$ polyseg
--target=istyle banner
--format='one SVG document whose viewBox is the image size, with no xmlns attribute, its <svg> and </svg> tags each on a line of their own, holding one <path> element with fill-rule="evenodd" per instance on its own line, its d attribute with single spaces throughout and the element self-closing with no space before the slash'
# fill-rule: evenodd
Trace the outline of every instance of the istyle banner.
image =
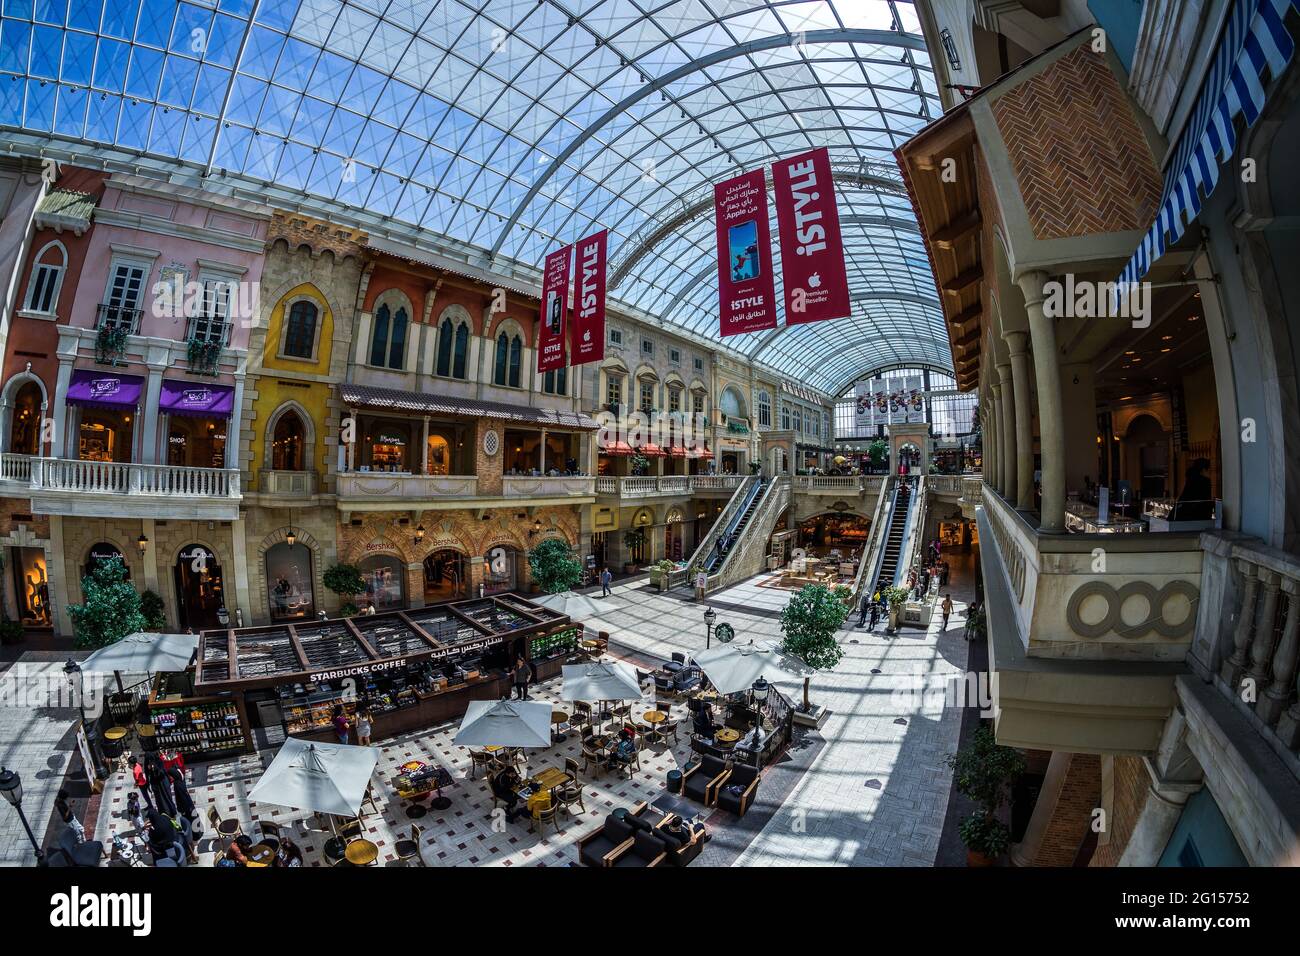
<svg viewBox="0 0 1300 956">
<path fill-rule="evenodd" d="M 847 317 L 850 313 L 850 300 L 839 221 L 828 150 L 821 148 L 780 161 L 773 166 L 773 178 L 782 262 L 786 324 L 799 324 Z"/>
<path fill-rule="evenodd" d="M 565 333 L 569 288 L 571 245 L 567 245 L 547 256 L 544 264 L 541 311 L 537 341 L 537 372 L 555 371 L 566 366 Z"/>
<path fill-rule="evenodd" d="M 760 169 L 715 185 L 716 240 L 719 270 L 720 334 L 726 336 L 774 328 L 777 324 L 774 282 L 771 265 L 771 241 L 764 171 Z"/>
<path fill-rule="evenodd" d="M 602 230 L 576 243 L 575 312 L 570 322 L 570 364 L 577 365 L 604 359 L 606 299 L 607 230 Z"/>
</svg>

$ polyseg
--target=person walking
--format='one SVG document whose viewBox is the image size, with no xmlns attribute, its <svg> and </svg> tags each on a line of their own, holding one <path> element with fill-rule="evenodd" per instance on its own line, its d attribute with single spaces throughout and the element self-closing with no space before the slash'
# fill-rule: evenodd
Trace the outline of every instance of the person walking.
<svg viewBox="0 0 1300 956">
<path fill-rule="evenodd" d="M 878 622 L 880 613 L 880 604 L 878 598 L 870 604 L 870 616 L 868 626 L 868 631 L 873 632 L 875 627 Z"/>
<path fill-rule="evenodd" d="M 602 597 L 610 596 L 611 592 L 612 573 L 607 565 L 603 569 L 600 575 L 600 581 L 602 588 Z"/>
<path fill-rule="evenodd" d="M 153 804 L 149 786 L 149 781 L 144 768 L 135 757 L 131 757 L 129 763 L 134 783 L 143 798 L 145 807 L 149 810 L 153 810 Z"/>
<path fill-rule="evenodd" d="M 872 603 L 870 595 L 864 594 L 863 598 L 860 605 L 860 611 L 858 627 L 864 627 L 867 617 L 871 609 Z"/>
<path fill-rule="evenodd" d="M 85 829 L 74 813 L 69 802 L 70 798 L 66 789 L 60 789 L 56 794 L 55 808 L 60 818 L 74 833 L 78 843 L 85 842 Z"/>
<path fill-rule="evenodd" d="M 195 805 L 187 787 L 183 771 L 177 766 L 171 766 L 164 769 L 172 790 L 178 817 L 191 822 L 192 827 L 196 814 Z"/>
<path fill-rule="evenodd" d="M 372 729 L 369 710 L 365 708 L 358 708 L 356 723 L 356 728 L 358 741 L 358 745 L 363 746 L 370 746 L 371 742 L 371 733 Z"/>
<path fill-rule="evenodd" d="M 948 625 L 949 619 L 953 609 L 953 603 L 949 594 L 945 594 L 941 605 L 942 617 L 942 631 L 946 632 Z"/>
<path fill-rule="evenodd" d="M 161 762 L 156 753 L 146 755 L 144 766 L 152 795 L 154 807 L 170 817 L 174 817 L 176 813 L 176 806 L 171 783 Z"/>
</svg>

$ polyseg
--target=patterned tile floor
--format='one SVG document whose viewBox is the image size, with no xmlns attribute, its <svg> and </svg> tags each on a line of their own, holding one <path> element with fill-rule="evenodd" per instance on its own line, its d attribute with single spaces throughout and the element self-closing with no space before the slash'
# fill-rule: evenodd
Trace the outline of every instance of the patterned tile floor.
<svg viewBox="0 0 1300 956">
<path fill-rule="evenodd" d="M 572 816 L 562 811 L 557 815 L 559 831 L 547 826 L 544 834 L 531 832 L 526 817 L 507 824 L 502 813 L 494 816 L 492 796 L 482 771 L 471 780 L 469 750 L 452 743 L 459 722 L 377 743 L 379 760 L 372 787 L 379 813 L 365 809 L 365 836 L 380 848 L 379 866 L 398 863 L 393 844 L 409 836 L 413 822 L 423 826 L 422 853 L 427 865 L 520 865 L 561 866 L 577 863 L 577 839 L 600 826 L 609 811 L 662 797 L 666 773 L 683 766 L 689 753 L 689 735 L 686 724 L 679 729 L 679 741 L 653 745 L 641 754 L 641 769 L 631 777 L 606 771 L 583 774 L 585 813 L 576 806 Z M 322 848 L 331 835 L 306 812 L 264 804 L 248 805 L 247 796 L 276 752 L 267 750 L 232 761 L 194 763 L 187 768 L 192 797 L 205 822 L 209 807 L 215 806 L 222 818 L 236 817 L 251 836 L 254 818 L 290 826 L 295 841 L 303 848 L 306 866 L 326 866 Z M 409 820 L 404 813 L 408 804 L 395 795 L 390 782 L 401 764 L 413 758 L 440 765 L 450 773 L 454 783 L 442 790 L 452 805 L 443 812 L 431 810 L 419 820 Z M 129 838 L 135 831 L 126 812 L 127 795 L 133 787 L 127 775 L 115 772 L 108 782 L 99 810 L 95 837 L 110 844 L 114 832 Z M 576 733 L 545 751 L 527 751 L 527 772 L 534 773 L 547 766 L 563 767 L 566 756 L 582 762 L 580 744 Z M 558 699 L 560 678 L 531 687 L 530 698 L 570 709 Z M 210 829 L 200 841 L 201 866 L 213 864 L 216 850 Z M 633 718 L 655 707 L 650 700 L 633 705 Z M 685 719 L 685 705 L 674 705 L 670 716 Z"/>
</svg>

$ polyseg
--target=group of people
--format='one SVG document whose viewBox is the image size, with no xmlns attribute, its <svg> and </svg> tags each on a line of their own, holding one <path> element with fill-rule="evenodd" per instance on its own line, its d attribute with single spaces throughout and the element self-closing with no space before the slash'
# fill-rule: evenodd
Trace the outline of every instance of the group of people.
<svg viewBox="0 0 1300 956">
<path fill-rule="evenodd" d="M 332 713 L 331 723 L 340 744 L 350 744 L 350 731 L 355 727 L 358 746 L 370 746 L 372 730 L 372 716 L 370 711 L 366 706 L 358 707 L 354 721 L 349 719 L 342 704 L 335 704 Z"/>
<path fill-rule="evenodd" d="M 198 816 L 182 770 L 176 765 L 166 766 L 156 753 L 146 754 L 143 763 L 134 757 L 129 759 L 129 766 L 136 788 L 127 795 L 127 812 L 138 834 L 145 837 L 155 864 L 164 859 L 177 866 L 198 861 L 195 845 L 202 830 L 202 824 Z"/>
<path fill-rule="evenodd" d="M 218 867 L 235 867 L 249 865 L 248 853 L 254 845 L 252 839 L 248 835 L 240 834 L 231 841 L 224 852 L 220 854 L 213 864 Z M 302 849 L 288 836 L 283 834 L 276 840 L 276 848 L 270 866 L 274 868 L 287 868 L 304 866 Z"/>
</svg>

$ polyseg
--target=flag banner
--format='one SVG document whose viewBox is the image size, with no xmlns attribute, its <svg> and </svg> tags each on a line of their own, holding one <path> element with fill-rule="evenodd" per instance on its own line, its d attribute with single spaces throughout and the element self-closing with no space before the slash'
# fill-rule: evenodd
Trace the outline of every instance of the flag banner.
<svg viewBox="0 0 1300 956">
<path fill-rule="evenodd" d="M 873 428 L 875 424 L 873 384 L 875 380 L 869 381 L 860 381 L 855 384 L 855 428 L 860 430 Z"/>
<path fill-rule="evenodd" d="M 543 275 L 541 311 L 537 339 L 537 359 L 536 368 L 538 372 L 556 371 L 566 366 L 565 337 L 569 289 L 571 245 L 567 245 L 551 253 L 545 259 Z"/>
<path fill-rule="evenodd" d="M 924 384 L 923 376 L 907 376 L 904 381 L 905 392 L 906 420 L 907 424 L 922 424 L 926 422 L 925 413 Z"/>
<path fill-rule="evenodd" d="M 575 365 L 604 360 L 606 309 L 607 230 L 602 230 L 577 243 L 575 284 L 576 289 L 574 314 L 570 321 L 570 364 Z"/>
<path fill-rule="evenodd" d="M 850 313 L 850 298 L 839 221 L 828 150 L 821 148 L 776 163 L 772 169 L 781 254 L 786 324 L 800 324 L 847 317 Z"/>
<path fill-rule="evenodd" d="M 770 259 L 771 241 L 764 171 L 760 169 L 715 185 L 716 240 L 719 270 L 720 334 L 726 336 L 775 328 L 777 323 L 774 282 Z"/>
</svg>

